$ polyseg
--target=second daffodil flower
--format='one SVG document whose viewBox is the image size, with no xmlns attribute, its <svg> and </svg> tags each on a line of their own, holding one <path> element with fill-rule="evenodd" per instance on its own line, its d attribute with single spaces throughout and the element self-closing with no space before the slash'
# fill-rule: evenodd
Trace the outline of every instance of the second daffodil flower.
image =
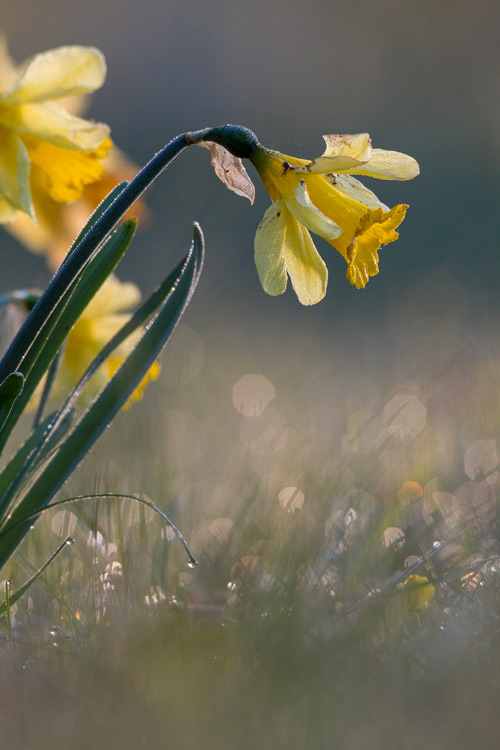
<svg viewBox="0 0 500 750">
<path fill-rule="evenodd" d="M 19 69 L 12 64 L 3 43 L 0 39 L 0 224 L 10 221 L 18 210 L 34 217 L 31 181 L 34 175 L 41 181 L 50 197 L 59 202 L 71 202 L 80 196 L 84 186 L 100 178 L 102 174 L 101 159 L 105 157 L 111 145 L 108 126 L 81 118 L 69 113 L 58 101 L 64 98 L 89 93 L 99 88 L 104 82 L 106 71 L 104 57 L 97 49 L 79 46 L 66 46 L 37 55 Z"/>
<path fill-rule="evenodd" d="M 110 340 L 131 318 L 131 310 L 139 303 L 141 296 L 138 287 L 130 282 L 121 282 L 115 275 L 111 274 L 87 306 L 69 333 L 50 398 L 57 399 L 67 394 L 77 383 L 93 360 Z M 97 370 L 80 399 L 81 405 L 88 405 L 96 395 L 107 383 L 135 347 L 142 334 L 142 330 L 137 330 L 121 343 Z M 148 383 L 156 379 L 160 372 L 160 365 L 155 362 L 149 369 L 142 381 L 132 394 L 125 405 L 126 409 L 135 401 L 140 400 Z M 35 393 L 32 402 L 32 408 L 36 408 L 41 391 L 41 386 Z"/>
<path fill-rule="evenodd" d="M 364 133 L 353 135 L 325 135 L 326 149 L 324 154 L 313 161 L 299 159 L 256 145 L 249 158 L 256 168 L 273 202 L 259 226 L 255 237 L 255 260 L 262 285 L 267 294 L 276 295 L 285 292 L 288 274 L 300 302 L 308 306 L 318 302 L 325 296 L 328 271 L 309 234 L 313 232 L 326 240 L 344 257 L 348 265 L 347 279 L 358 288 L 364 288 L 370 277 L 378 273 L 380 247 L 397 239 L 396 229 L 404 218 L 407 206 L 402 204 L 390 209 L 352 175 L 364 175 L 381 179 L 408 180 L 420 174 L 418 164 L 413 158 L 402 153 L 372 148 L 369 135 Z"/>
</svg>

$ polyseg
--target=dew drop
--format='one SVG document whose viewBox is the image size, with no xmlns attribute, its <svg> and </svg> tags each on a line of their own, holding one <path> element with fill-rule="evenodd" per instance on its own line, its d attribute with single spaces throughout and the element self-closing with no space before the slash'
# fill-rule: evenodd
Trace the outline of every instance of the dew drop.
<svg viewBox="0 0 500 750">
<path fill-rule="evenodd" d="M 442 546 L 440 541 L 436 541 L 433 543 L 433 547 L 434 549 L 438 549 Z"/>
<path fill-rule="evenodd" d="M 187 564 L 188 567 L 192 569 L 196 568 L 198 564 L 198 561 L 194 559 L 191 559 Z"/>
<path fill-rule="evenodd" d="M 75 543 L 75 539 L 71 536 L 68 536 L 65 543 L 69 546 L 73 545 Z"/>
</svg>

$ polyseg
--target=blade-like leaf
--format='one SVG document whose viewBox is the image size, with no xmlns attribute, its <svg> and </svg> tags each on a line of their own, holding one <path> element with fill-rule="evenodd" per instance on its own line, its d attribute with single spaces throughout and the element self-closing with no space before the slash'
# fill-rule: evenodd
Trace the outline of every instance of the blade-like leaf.
<svg viewBox="0 0 500 750">
<path fill-rule="evenodd" d="M 0 437 L 0 451 L 2 450 L 11 431 L 48 367 L 58 352 L 71 328 L 87 305 L 122 257 L 131 242 L 136 226 L 136 221 L 129 221 L 124 224 L 113 234 L 100 251 L 86 266 L 79 279 L 57 304 L 46 322 L 45 329 L 45 338 L 39 335 L 26 355 L 21 365 L 27 376 L 23 394 L 9 414 L 8 426 Z"/>
<path fill-rule="evenodd" d="M 46 458 L 48 452 L 52 450 L 57 441 L 62 438 L 71 424 L 74 413 L 70 410 L 66 410 L 64 416 L 55 425 L 55 413 L 50 415 L 44 422 L 34 430 L 25 442 L 17 451 L 0 473 L 0 520 L 5 507 L 7 509 L 18 488 L 33 469 Z"/>
<path fill-rule="evenodd" d="M 5 532 L 25 516 L 46 506 L 93 445 L 142 380 L 145 374 L 157 357 L 175 327 L 190 299 L 198 282 L 203 260 L 203 240 L 201 231 L 196 225 L 194 243 L 174 286 L 168 295 L 163 305 L 132 352 L 71 431 L 52 459 L 35 481 L 15 510 L 4 529 Z M 0 567 L 6 562 L 29 528 L 29 522 L 25 522 L 15 533 L 6 535 L 0 540 Z"/>
<path fill-rule="evenodd" d="M 23 390 L 24 386 L 24 377 L 22 373 L 18 372 L 12 372 L 0 385 L 0 431 L 1 431 L 12 409 L 15 400 L 19 397 Z"/>
</svg>

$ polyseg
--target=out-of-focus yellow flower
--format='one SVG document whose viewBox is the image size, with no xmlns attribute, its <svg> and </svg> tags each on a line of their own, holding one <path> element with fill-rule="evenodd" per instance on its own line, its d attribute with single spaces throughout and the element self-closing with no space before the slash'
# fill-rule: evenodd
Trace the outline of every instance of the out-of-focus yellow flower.
<svg viewBox="0 0 500 750">
<path fill-rule="evenodd" d="M 53 392 L 54 397 L 66 394 L 78 381 L 92 361 L 109 341 L 131 317 L 130 310 L 140 302 L 140 292 L 136 284 L 120 282 L 113 274 L 105 282 L 86 308 L 68 335 L 63 357 L 58 370 Z M 142 332 L 136 331 L 121 344 L 96 372 L 83 395 L 84 401 L 89 402 L 110 379 L 124 360 L 130 354 Z M 125 407 L 128 408 L 132 402 L 141 398 L 147 383 L 157 378 L 160 371 L 160 364 L 154 363 L 141 383 L 131 396 Z"/>
<path fill-rule="evenodd" d="M 62 204 L 55 201 L 50 197 L 39 182 L 36 171 L 32 178 L 32 193 L 37 220 L 36 224 L 26 213 L 18 212 L 13 220 L 5 228 L 32 252 L 44 255 L 49 267 L 54 270 L 59 266 L 74 240 L 86 223 L 91 213 L 117 184 L 123 181 L 133 179 L 139 168 L 130 161 L 117 147 L 113 146 L 109 154 L 103 162 L 104 172 L 102 177 L 95 182 L 85 186 L 80 199 L 70 204 Z M 140 219 L 141 224 L 148 218 L 148 212 L 143 200 L 139 199 L 125 215 L 123 221 L 133 217 Z"/>
<path fill-rule="evenodd" d="M 378 251 L 381 246 L 397 239 L 398 234 L 395 230 L 404 218 L 407 206 L 402 204 L 390 209 L 351 175 L 365 175 L 382 179 L 408 180 L 420 174 L 418 164 L 413 158 L 402 153 L 372 148 L 369 135 L 364 133 L 355 135 L 324 135 L 327 148 L 322 156 L 313 161 L 295 158 L 257 145 L 250 157 L 273 201 L 258 228 L 255 240 L 255 260 L 262 285 L 267 294 L 278 295 L 286 290 L 288 273 L 300 302 L 308 305 L 318 303 L 326 293 L 327 269 L 310 236 L 310 231 L 324 238 L 344 257 L 348 264 L 347 279 L 358 288 L 363 288 L 371 276 L 378 274 Z"/>
<path fill-rule="evenodd" d="M 104 82 L 106 69 L 104 57 L 97 49 L 79 46 L 60 47 L 37 55 L 18 69 L 13 65 L 2 39 L 0 45 L 0 223 L 11 221 L 19 209 L 34 218 L 35 214 L 31 184 L 35 180 L 52 199 L 61 202 L 71 202 L 80 196 L 84 186 L 100 178 L 103 170 L 101 161 L 106 155 L 111 145 L 108 126 L 83 119 L 72 114 L 59 103 L 60 99 L 89 93 L 99 88 Z"/>
<path fill-rule="evenodd" d="M 415 574 L 411 574 L 402 585 L 400 583 L 400 589 L 407 591 L 408 604 L 409 609 L 414 612 L 421 612 L 426 610 L 435 594 L 435 587 L 431 584 L 426 576 L 422 576 Z"/>
</svg>

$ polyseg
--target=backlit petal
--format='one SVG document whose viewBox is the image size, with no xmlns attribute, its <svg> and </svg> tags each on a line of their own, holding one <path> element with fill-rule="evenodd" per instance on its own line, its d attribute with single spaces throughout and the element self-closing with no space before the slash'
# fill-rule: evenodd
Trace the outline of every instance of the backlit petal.
<svg viewBox="0 0 500 750">
<path fill-rule="evenodd" d="M 371 141 L 368 133 L 361 133 L 350 135 L 324 135 L 323 138 L 326 144 L 326 149 L 322 156 L 327 157 L 333 157 L 343 155 L 351 156 L 357 160 L 365 162 L 370 159 L 372 152 Z"/>
<path fill-rule="evenodd" d="M 94 123 L 71 114 L 62 107 L 52 102 L 41 104 L 30 104 L 12 108 L 12 113 L 17 118 L 10 123 L 6 123 L 6 114 L 2 120 L 19 133 L 32 135 L 55 145 L 70 149 L 74 149 L 90 151 L 96 149 L 109 135 L 109 127 L 101 123 Z"/>
<path fill-rule="evenodd" d="M 294 217 L 310 231 L 328 240 L 338 238 L 343 230 L 333 221 L 327 217 L 316 208 L 309 197 L 305 181 L 301 179 L 294 193 L 287 195 L 285 199 L 287 207 Z"/>
<path fill-rule="evenodd" d="M 374 177 L 380 179 L 395 180 L 407 180 L 412 179 L 420 173 L 419 166 L 415 159 L 403 153 L 378 149 L 373 149 L 372 156 L 368 163 L 346 170 L 346 173 L 364 175 Z"/>
<path fill-rule="evenodd" d="M 286 218 L 286 237 L 284 245 L 284 253 L 286 269 L 291 279 L 294 290 L 300 302 L 304 305 L 312 305 L 317 303 L 325 296 L 328 276 L 328 271 L 313 242 L 307 229 L 289 214 Z"/>
<path fill-rule="evenodd" d="M 325 175 L 324 178 L 350 198 L 370 208 L 381 208 L 385 211 L 389 211 L 388 207 L 380 201 L 374 193 L 353 177 L 349 175 L 341 174 L 343 175 Z"/>
<path fill-rule="evenodd" d="M 287 285 L 287 272 L 291 279 L 294 290 L 300 302 L 305 305 L 317 304 L 324 296 L 326 291 L 328 271 L 317 251 L 306 228 L 295 219 L 280 199 L 269 208 L 258 228 L 255 240 L 255 260 L 262 286 L 267 293 L 273 295 L 283 294 Z"/>
<path fill-rule="evenodd" d="M 94 48 L 77 46 L 65 46 L 36 55 L 31 61 L 20 80 L 4 93 L 3 99 L 9 102 L 39 102 L 91 92 L 102 86 L 106 75 L 106 67 L 104 57 L 100 51 Z"/>
<path fill-rule="evenodd" d="M 260 281 L 264 290 L 269 294 L 274 296 L 281 294 L 286 290 L 287 282 L 284 247 L 286 240 L 286 227 L 284 215 L 284 209 L 282 199 L 278 199 L 266 212 L 257 230 L 255 238 L 255 261 Z"/>
<path fill-rule="evenodd" d="M 322 156 L 312 161 L 298 171 L 311 174 L 322 175 L 330 173 L 336 174 L 350 172 L 358 174 L 360 169 L 365 165 L 365 162 L 359 160 L 346 154 L 347 155 L 330 156 L 332 157 Z"/>
</svg>

